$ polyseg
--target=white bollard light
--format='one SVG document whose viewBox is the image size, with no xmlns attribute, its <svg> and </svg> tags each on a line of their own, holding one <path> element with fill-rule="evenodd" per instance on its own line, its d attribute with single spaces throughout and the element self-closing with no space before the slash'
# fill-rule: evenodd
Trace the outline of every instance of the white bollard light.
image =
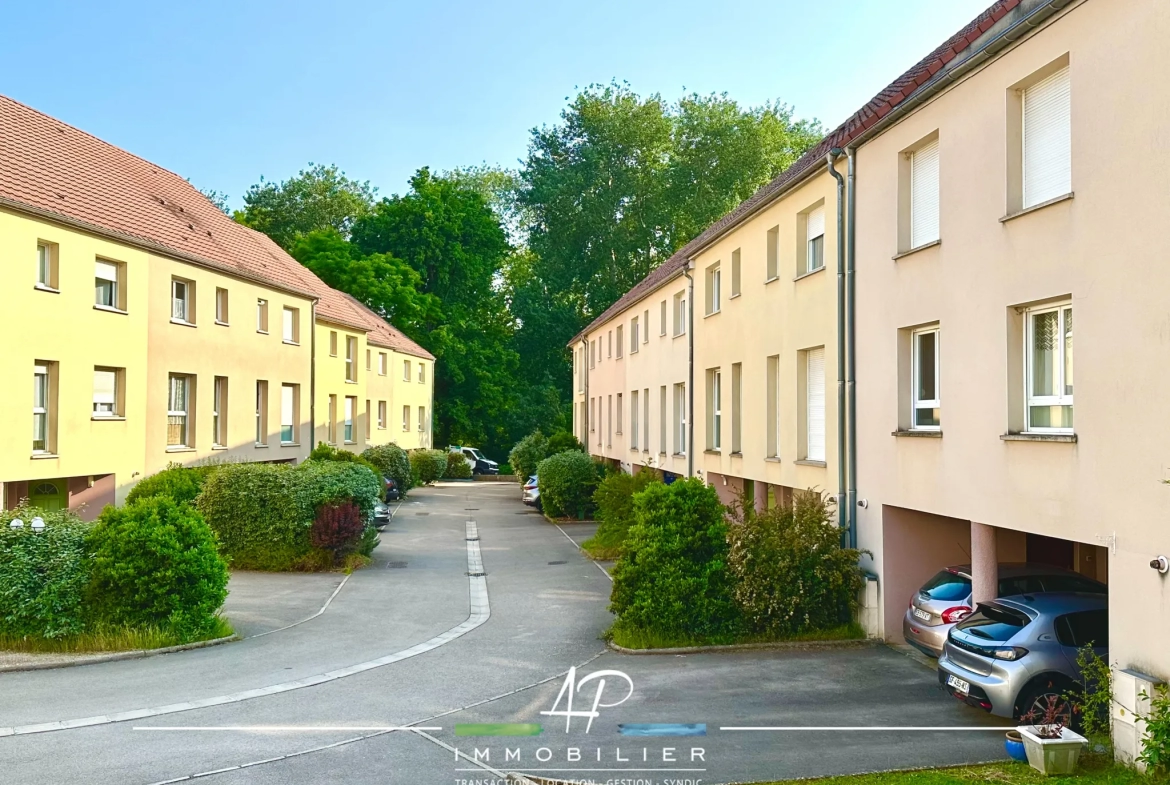
<svg viewBox="0 0 1170 785">
<path fill-rule="evenodd" d="M 31 522 L 31 528 L 34 533 L 38 533 L 44 530 L 45 526 L 45 522 L 42 518 L 38 516 L 33 518 Z"/>
<path fill-rule="evenodd" d="M 24 522 L 18 518 L 14 518 L 10 523 L 10 528 L 14 530 L 21 530 L 24 526 Z"/>
</svg>

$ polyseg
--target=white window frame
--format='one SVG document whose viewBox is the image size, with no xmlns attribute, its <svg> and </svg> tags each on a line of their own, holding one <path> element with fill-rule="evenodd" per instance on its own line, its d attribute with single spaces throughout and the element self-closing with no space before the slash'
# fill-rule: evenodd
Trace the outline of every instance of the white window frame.
<svg viewBox="0 0 1170 785">
<path fill-rule="evenodd" d="M 940 330 L 938 324 L 933 326 L 911 331 L 911 366 L 912 370 L 911 385 L 911 430 L 922 431 L 941 431 L 941 351 Z M 919 399 L 921 365 L 920 338 L 928 334 L 934 334 L 934 385 L 935 397 L 931 399 Z M 917 414 L 918 410 L 935 410 L 939 410 L 939 425 L 919 425 Z"/>
<path fill-rule="evenodd" d="M 708 316 L 721 312 L 721 268 L 718 262 L 707 269 L 706 282 L 707 291 L 706 314 Z"/>
<path fill-rule="evenodd" d="M 419 384 L 426 384 L 426 369 L 425 363 L 420 362 L 418 365 L 418 369 L 417 380 Z"/>
<path fill-rule="evenodd" d="M 388 361 L 386 352 L 378 352 L 378 374 L 385 377 L 387 374 Z"/>
<path fill-rule="evenodd" d="M 257 380 L 255 391 L 254 444 L 267 446 L 268 435 L 267 428 L 267 401 L 268 389 L 266 380 Z"/>
<path fill-rule="evenodd" d="M 806 274 L 818 271 L 824 267 L 825 263 L 824 255 L 825 233 L 825 208 L 821 206 L 811 210 L 804 215 L 806 230 L 806 254 L 804 272 Z M 812 219 L 819 214 L 821 222 L 820 233 L 813 235 Z M 817 244 L 816 240 L 820 240 L 820 245 Z"/>
<path fill-rule="evenodd" d="M 630 353 L 637 353 L 639 350 L 640 338 L 640 328 L 639 317 L 636 316 L 631 319 L 630 332 Z"/>
<path fill-rule="evenodd" d="M 805 456 L 806 460 L 824 463 L 827 459 L 827 439 L 828 409 L 826 368 L 824 346 L 805 351 L 806 391 L 805 417 L 806 421 Z M 820 439 L 819 444 L 813 437 L 814 414 L 816 410 L 812 404 L 813 390 L 818 381 L 821 393 L 820 426 Z M 819 378 L 813 371 L 813 362 L 819 353 L 821 372 Z"/>
<path fill-rule="evenodd" d="M 296 433 L 297 429 L 297 386 L 293 384 L 281 384 L 281 423 L 280 440 L 282 445 L 293 445 L 297 443 Z"/>
<path fill-rule="evenodd" d="M 711 399 L 711 414 L 709 425 L 711 432 L 708 440 L 711 445 L 711 450 L 721 451 L 722 398 L 721 391 L 721 369 L 717 368 L 710 371 Z"/>
<path fill-rule="evenodd" d="M 685 457 L 687 448 L 687 396 L 685 383 L 678 383 L 674 385 L 676 434 L 675 435 L 675 454 Z"/>
<path fill-rule="evenodd" d="M 426 406 L 418 406 L 418 430 L 421 434 L 425 430 L 426 416 Z"/>
<path fill-rule="evenodd" d="M 189 281 L 175 278 L 171 280 L 171 321 L 187 324 L 191 324 L 191 285 Z"/>
<path fill-rule="evenodd" d="M 403 360 L 403 376 L 402 380 L 407 382 L 411 381 L 411 362 L 408 360 Z"/>
<path fill-rule="evenodd" d="M 55 249 L 53 245 L 45 242 L 37 242 L 37 286 L 41 288 L 56 290 L 54 270 L 54 257 Z"/>
<path fill-rule="evenodd" d="M 295 345 L 299 345 L 299 310 L 286 306 L 282 310 L 282 339 L 284 343 Z"/>
<path fill-rule="evenodd" d="M 686 334 L 687 328 L 686 309 L 687 305 L 685 291 L 675 294 L 673 299 L 674 325 L 674 337 L 679 337 Z"/>
<path fill-rule="evenodd" d="M 216 313 L 215 318 L 216 324 L 227 326 L 229 323 L 229 290 L 221 287 L 216 287 Z"/>
<path fill-rule="evenodd" d="M 50 440 L 51 383 L 48 365 L 36 364 L 34 368 L 33 434 L 33 454 L 50 454 L 52 446 Z M 38 406 L 38 397 L 41 403 Z M 42 446 L 38 447 L 38 441 Z"/>
<path fill-rule="evenodd" d="M 353 396 L 345 396 L 343 413 L 344 417 L 343 422 L 343 442 L 349 444 L 356 443 L 355 434 L 354 421 L 357 405 L 357 399 Z"/>
<path fill-rule="evenodd" d="M 117 369 L 107 367 L 98 366 L 94 367 L 94 387 L 92 407 L 92 417 L 96 419 L 117 418 L 121 414 L 118 410 L 119 378 L 119 373 Z M 98 374 L 108 374 L 113 377 L 110 400 L 98 400 Z"/>
<path fill-rule="evenodd" d="M 1067 364 L 1066 347 L 1066 320 L 1065 311 L 1071 311 L 1073 306 L 1070 300 L 1025 310 L 1024 351 L 1025 414 L 1026 432 L 1035 433 L 1070 434 L 1075 433 L 1075 428 L 1034 426 L 1031 421 L 1031 407 L 1060 406 L 1072 406 L 1075 419 L 1074 394 L 1064 394 Z M 1033 333 L 1034 317 L 1050 312 L 1056 312 L 1058 316 L 1057 329 L 1059 340 L 1057 375 L 1054 386 L 1060 392 L 1053 396 L 1034 395 L 1032 387 L 1034 381 L 1033 370 L 1034 359 L 1033 354 Z"/>
<path fill-rule="evenodd" d="M 379 430 L 384 430 L 387 428 L 388 406 L 387 401 L 383 400 L 378 400 L 378 424 L 377 426 Z"/>
<path fill-rule="evenodd" d="M 639 390 L 633 390 L 630 394 L 630 412 L 631 420 L 630 435 L 631 449 L 636 451 L 639 447 Z"/>
<path fill-rule="evenodd" d="M 660 336 L 666 336 L 668 331 L 667 328 L 667 300 L 662 300 L 660 304 Z"/>
<path fill-rule="evenodd" d="M 268 300 L 261 298 L 257 298 L 257 333 L 268 334 Z"/>
<path fill-rule="evenodd" d="M 95 263 L 95 304 L 103 308 L 118 310 L 122 307 L 119 295 L 120 279 L 122 272 L 120 265 L 116 263 L 98 258 Z M 107 289 L 109 302 L 101 302 L 97 293 Z"/>
<path fill-rule="evenodd" d="M 404 405 L 403 410 L 402 431 L 407 433 L 410 429 L 410 405 Z"/>
<path fill-rule="evenodd" d="M 357 382 L 357 374 L 356 355 L 358 346 L 356 337 L 346 335 L 345 380 L 350 383 Z"/>
<path fill-rule="evenodd" d="M 226 447 L 226 403 L 227 377 L 215 377 L 213 381 L 213 406 L 212 410 L 213 442 L 213 447 Z"/>
<path fill-rule="evenodd" d="M 178 374 L 170 374 L 168 381 L 168 426 L 167 447 L 172 448 L 191 448 L 190 429 L 190 376 Z M 175 442 L 171 441 L 169 432 L 171 424 L 178 425 L 182 430 L 182 440 Z M 176 407 L 176 390 L 182 388 L 182 409 Z M 171 418 L 181 419 L 181 423 L 170 423 Z"/>
</svg>

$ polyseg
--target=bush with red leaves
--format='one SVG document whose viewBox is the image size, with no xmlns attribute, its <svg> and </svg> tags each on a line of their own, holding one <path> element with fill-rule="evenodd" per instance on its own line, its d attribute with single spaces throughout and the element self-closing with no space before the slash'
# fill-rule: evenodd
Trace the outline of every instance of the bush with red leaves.
<svg viewBox="0 0 1170 785">
<path fill-rule="evenodd" d="M 351 501 L 326 505 L 319 508 L 311 529 L 311 542 L 314 547 L 334 551 L 335 559 L 356 548 L 364 529 L 364 523 L 360 507 Z"/>
</svg>

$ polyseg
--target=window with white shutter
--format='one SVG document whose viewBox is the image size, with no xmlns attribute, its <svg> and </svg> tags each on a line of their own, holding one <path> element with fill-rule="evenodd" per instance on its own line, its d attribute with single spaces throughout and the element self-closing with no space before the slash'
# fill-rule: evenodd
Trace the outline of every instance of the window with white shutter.
<svg viewBox="0 0 1170 785">
<path fill-rule="evenodd" d="M 939 143 L 937 139 L 911 153 L 910 164 L 910 248 L 916 248 L 936 241 L 940 238 L 939 227 Z"/>
<path fill-rule="evenodd" d="M 806 263 L 803 272 L 807 273 L 815 271 L 823 267 L 824 263 L 824 247 L 825 215 L 823 207 L 819 207 L 806 214 L 806 246 Z"/>
<path fill-rule="evenodd" d="M 1022 172 L 1023 208 L 1028 208 L 1071 192 L 1071 111 L 1069 70 L 1067 66 L 1024 90 L 1022 96 L 1023 136 Z"/>
<path fill-rule="evenodd" d="M 825 383 L 824 348 L 810 349 L 806 354 L 807 358 L 807 445 L 806 459 L 812 461 L 825 461 Z"/>
</svg>

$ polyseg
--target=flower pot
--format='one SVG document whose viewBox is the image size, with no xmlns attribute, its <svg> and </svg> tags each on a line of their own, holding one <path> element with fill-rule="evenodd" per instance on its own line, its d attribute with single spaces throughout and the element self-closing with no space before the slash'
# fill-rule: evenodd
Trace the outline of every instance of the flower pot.
<svg viewBox="0 0 1170 785">
<path fill-rule="evenodd" d="M 1014 730 L 1006 732 L 1004 744 L 1006 752 L 1011 759 L 1022 762 L 1027 762 L 1027 757 L 1026 752 L 1022 738 L 1019 732 Z"/>
<path fill-rule="evenodd" d="M 1050 739 L 1040 736 L 1041 726 L 1021 726 L 1016 729 L 1022 738 L 1028 763 L 1035 769 L 1046 775 L 1072 774 L 1075 770 L 1082 750 L 1087 743 L 1087 739 L 1067 728 L 1062 728 L 1059 738 Z"/>
</svg>

